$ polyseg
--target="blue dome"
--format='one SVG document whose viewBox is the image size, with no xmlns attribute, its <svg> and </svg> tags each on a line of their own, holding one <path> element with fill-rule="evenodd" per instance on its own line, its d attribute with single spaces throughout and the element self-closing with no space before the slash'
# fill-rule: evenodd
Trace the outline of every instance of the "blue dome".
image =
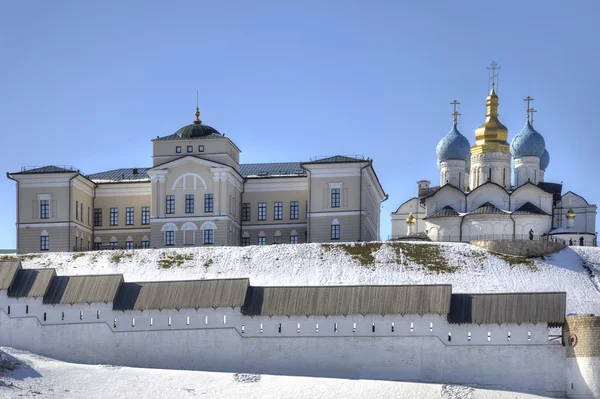
<svg viewBox="0 0 600 399">
<path fill-rule="evenodd" d="M 526 124 L 523 128 L 513 139 L 510 146 L 513 157 L 516 158 L 527 156 L 532 156 L 541 157 L 545 149 L 545 141 L 541 134 L 538 133 L 531 125 L 528 120 Z"/>
<path fill-rule="evenodd" d="M 455 123 L 448 134 L 441 139 L 437 146 L 436 151 L 437 157 L 439 162 L 451 160 L 461 160 L 466 161 L 470 154 L 470 144 L 466 137 L 463 136 L 458 130 Z"/>
<path fill-rule="evenodd" d="M 540 158 L 540 169 L 545 171 L 546 170 L 548 166 L 550 161 L 550 157 L 549 153 L 545 148 L 544 152 Z"/>
</svg>

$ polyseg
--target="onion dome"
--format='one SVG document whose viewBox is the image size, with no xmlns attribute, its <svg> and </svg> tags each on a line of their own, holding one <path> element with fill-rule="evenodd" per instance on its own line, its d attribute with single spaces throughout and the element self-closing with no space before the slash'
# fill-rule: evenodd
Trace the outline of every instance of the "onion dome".
<svg viewBox="0 0 600 399">
<path fill-rule="evenodd" d="M 486 104 L 487 110 L 486 115 L 486 119 L 482 125 L 476 129 L 475 134 L 476 142 L 471 151 L 472 154 L 476 154 L 496 152 L 503 153 L 510 153 L 510 144 L 506 141 L 508 136 L 508 129 L 498 120 L 498 113 L 499 99 L 495 91 L 493 82 L 492 88 L 490 93 L 486 100 Z"/>
<path fill-rule="evenodd" d="M 576 215 L 571 206 L 570 207 L 566 214 L 566 218 L 569 219 L 575 219 Z"/>
<path fill-rule="evenodd" d="M 412 212 L 411 212 L 406 220 L 406 223 L 409 225 L 414 225 L 416 220 L 412 214 Z"/>
<path fill-rule="evenodd" d="M 548 166 L 550 161 L 550 157 L 549 153 L 546 148 L 544 151 L 544 152 L 540 158 L 540 169 L 545 171 L 546 170 Z"/>
<path fill-rule="evenodd" d="M 540 157 L 544 154 L 545 148 L 545 141 L 541 134 L 536 131 L 528 120 L 523 128 L 513 139 L 511 143 L 511 152 L 514 158 L 518 158 L 526 156 L 533 156 Z"/>
<path fill-rule="evenodd" d="M 470 155 L 470 145 L 468 139 L 459 132 L 457 128 L 457 124 L 455 123 L 449 133 L 441 139 L 436 148 L 436 152 L 439 163 L 440 162 L 451 160 L 460 160 L 465 161 Z"/>
</svg>

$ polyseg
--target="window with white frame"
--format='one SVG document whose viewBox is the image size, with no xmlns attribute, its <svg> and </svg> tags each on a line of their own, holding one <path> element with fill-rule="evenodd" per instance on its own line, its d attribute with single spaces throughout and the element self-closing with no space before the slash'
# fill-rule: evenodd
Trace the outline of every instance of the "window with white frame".
<svg viewBox="0 0 600 399">
<path fill-rule="evenodd" d="M 181 153 L 181 146 L 176 146 L 176 153 Z"/>
<path fill-rule="evenodd" d="M 102 226 L 102 209 L 100 208 L 95 208 L 94 211 L 94 226 Z"/>
<path fill-rule="evenodd" d="M 262 236 L 259 236 L 257 241 L 258 245 L 266 245 L 266 237 Z"/>
<path fill-rule="evenodd" d="M 75 218 L 77 220 L 79 220 L 79 203 L 80 202 L 76 201 L 75 209 L 76 213 Z"/>
<path fill-rule="evenodd" d="M 134 208 L 132 207 L 127 207 L 126 210 L 126 225 L 133 225 L 134 223 Z"/>
<path fill-rule="evenodd" d="M 274 220 L 282 220 L 283 218 L 283 203 L 281 202 L 275 202 L 274 205 Z"/>
<path fill-rule="evenodd" d="M 187 151 L 188 153 L 192 153 L 193 151 L 193 146 L 187 146 Z"/>
<path fill-rule="evenodd" d="M 110 241 L 111 249 L 118 249 L 118 241 L 111 241 L 111 243 Z"/>
<path fill-rule="evenodd" d="M 204 231 L 204 244 L 213 244 L 214 242 L 214 231 L 211 229 L 207 229 L 205 230 Z"/>
<path fill-rule="evenodd" d="M 204 152 L 204 145 L 199 145 L 198 148 L 198 152 Z"/>
<path fill-rule="evenodd" d="M 331 191 L 331 208 L 339 208 L 341 205 L 341 189 L 339 188 L 332 188 Z"/>
<path fill-rule="evenodd" d="M 331 227 L 331 240 L 339 240 L 340 238 L 340 225 L 338 224 L 332 224 Z"/>
<path fill-rule="evenodd" d="M 298 244 L 298 235 L 290 235 L 290 244 Z"/>
<path fill-rule="evenodd" d="M 149 225 L 150 223 L 150 207 L 142 207 L 142 220 L 141 224 L 144 225 Z"/>
<path fill-rule="evenodd" d="M 126 241 L 126 250 L 133 250 L 134 248 L 134 242 L 132 241 Z"/>
<path fill-rule="evenodd" d="M 175 232 L 173 231 L 165 231 L 165 246 L 173 246 L 175 243 Z"/>
<path fill-rule="evenodd" d="M 249 246 L 250 244 L 250 237 L 242 237 L 242 246 Z"/>
<path fill-rule="evenodd" d="M 185 213 L 194 213 L 194 194 L 186 194 L 185 197 Z"/>
<path fill-rule="evenodd" d="M 49 219 L 50 215 L 50 200 L 40 200 L 40 219 Z"/>
<path fill-rule="evenodd" d="M 83 222 L 84 216 L 84 206 L 82 202 L 80 205 L 80 221 Z"/>
<path fill-rule="evenodd" d="M 40 250 L 45 251 L 49 250 L 49 236 L 45 235 L 42 235 L 40 238 Z"/>
<path fill-rule="evenodd" d="M 144 249 L 149 249 L 150 247 L 150 241 L 142 241 L 141 244 L 141 248 Z"/>
<path fill-rule="evenodd" d="M 166 198 L 166 214 L 174 214 L 175 212 L 175 196 L 173 195 L 167 195 Z"/>
<path fill-rule="evenodd" d="M 291 220 L 295 220 L 299 218 L 299 202 L 297 201 L 291 201 L 290 204 L 290 218 Z"/>
<path fill-rule="evenodd" d="M 204 203 L 204 211 L 207 212 L 213 212 L 213 194 L 205 194 Z"/>
<path fill-rule="evenodd" d="M 267 215 L 266 202 L 259 202 L 258 205 L 258 220 L 260 221 L 264 221 L 267 219 Z"/>
<path fill-rule="evenodd" d="M 115 226 L 118 225 L 118 208 L 110 208 L 110 224 L 111 226 Z"/>
<path fill-rule="evenodd" d="M 242 206 L 242 221 L 250 221 L 251 215 L 251 204 L 249 203 L 243 203 Z"/>
</svg>

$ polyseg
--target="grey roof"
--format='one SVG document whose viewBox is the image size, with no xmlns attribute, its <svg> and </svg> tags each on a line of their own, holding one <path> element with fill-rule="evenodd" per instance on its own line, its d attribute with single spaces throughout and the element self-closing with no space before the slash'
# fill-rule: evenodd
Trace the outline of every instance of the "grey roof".
<svg viewBox="0 0 600 399">
<path fill-rule="evenodd" d="M 418 196 L 419 199 L 431 196 L 437 192 L 441 187 L 439 186 L 434 186 L 432 187 L 431 187 L 419 189 Z"/>
<path fill-rule="evenodd" d="M 334 155 L 336 156 L 322 157 L 317 157 L 313 158 L 310 162 L 306 162 L 306 164 L 327 163 L 337 163 L 358 162 L 363 162 L 367 160 L 362 156 L 354 155 L 356 156 L 350 156 Z"/>
<path fill-rule="evenodd" d="M 16 276 L 17 272 L 22 268 L 20 260 L 5 260 L 0 262 L 0 290 L 8 290 L 12 285 Z"/>
<path fill-rule="evenodd" d="M 68 172 L 73 173 L 78 171 L 71 166 L 66 166 L 46 165 L 48 166 L 30 167 L 23 167 L 21 171 L 13 173 L 11 174 L 28 174 L 49 173 L 64 173 Z"/>
<path fill-rule="evenodd" d="M 488 202 L 471 212 L 468 214 L 508 214 L 502 210 L 501 210 L 494 205 L 489 202 Z"/>
<path fill-rule="evenodd" d="M 16 298 L 25 297 L 32 297 L 37 298 L 44 297 L 49 287 L 52 280 L 56 275 L 55 269 L 20 269 L 18 272 L 14 281 L 13 285 L 9 291 L 7 296 Z"/>
<path fill-rule="evenodd" d="M 381 315 L 406 314 L 447 314 L 450 307 L 451 285 L 417 285 L 413 286 L 322 286 L 290 287 L 250 287 L 243 311 L 243 315 L 256 316 L 315 316 L 373 314 Z"/>
<path fill-rule="evenodd" d="M 449 206 L 447 206 L 442 209 L 436 212 L 432 215 L 431 216 L 424 218 L 427 219 L 436 218 L 447 217 L 451 217 L 460 216 L 459 213 Z"/>
<path fill-rule="evenodd" d="M 566 309 L 566 292 L 556 292 L 554 293 L 514 293 L 492 294 L 453 294 L 448 319 L 449 323 L 462 324 L 498 324 L 547 323 L 551 325 L 560 325 L 564 322 Z"/>
<path fill-rule="evenodd" d="M 245 178 L 252 178 L 271 177 L 278 176 L 276 177 L 289 176 L 306 176 L 306 170 L 302 169 L 299 162 L 286 162 L 284 163 L 266 163 L 244 164 L 240 164 L 240 174 Z"/>
<path fill-rule="evenodd" d="M 113 302 L 123 280 L 123 276 L 120 274 L 116 275 L 75 276 L 57 276 L 53 278 L 47 293 L 44 298 L 44 303 L 49 304 L 101 303 Z"/>
<path fill-rule="evenodd" d="M 188 309 L 231 307 L 241 307 L 244 303 L 250 279 L 244 278 L 234 279 L 153 282 L 131 283 L 123 283 L 113 306 L 116 311 L 137 310 Z"/>
<path fill-rule="evenodd" d="M 150 179 L 146 171 L 151 168 L 122 168 L 88 175 L 88 178 L 97 183 L 108 182 L 142 181 L 149 181 Z"/>
<path fill-rule="evenodd" d="M 530 202 L 528 202 L 523 205 L 513 212 L 514 215 L 530 215 L 534 214 L 543 215 L 550 215 L 546 212 L 545 212 L 541 209 Z"/>
</svg>

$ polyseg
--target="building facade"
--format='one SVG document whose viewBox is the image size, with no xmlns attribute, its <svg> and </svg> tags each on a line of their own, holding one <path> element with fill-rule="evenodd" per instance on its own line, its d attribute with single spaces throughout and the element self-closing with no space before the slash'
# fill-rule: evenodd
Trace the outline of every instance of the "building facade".
<svg viewBox="0 0 600 399">
<path fill-rule="evenodd" d="M 456 108 L 452 130 L 438 143 L 437 153 L 440 182 L 438 186 L 432 186 L 428 180 L 417 181 L 417 195 L 401 204 L 391 215 L 392 239 L 401 239 L 417 235 L 438 241 L 503 240 L 530 239 L 563 240 L 569 245 L 597 246 L 596 219 L 596 205 L 590 204 L 582 197 L 572 192 L 562 193 L 562 185 L 545 181 L 545 172 L 551 160 L 543 137 L 533 126 L 533 109 L 528 107 L 526 123 L 522 130 L 508 143 L 508 130 L 498 119 L 498 98 L 493 85 L 487 100 L 486 120 L 475 132 L 475 144 L 471 146 L 468 139 L 459 133 Z"/>
<path fill-rule="evenodd" d="M 153 167 L 118 169 L 87 175 L 72 167 L 58 166 L 27 167 L 6 176 L 16 182 L 17 202 L 17 253 L 48 251 L 75 251 L 120 248 L 124 249 L 224 245 L 228 246 L 341 241 L 370 241 L 379 239 L 381 201 L 388 199 L 374 171 L 372 160 L 361 156 L 339 156 L 315 158 L 308 162 L 240 164 L 240 150 L 231 139 L 201 121 L 197 109 L 195 121 L 170 135 L 153 139 Z"/>
</svg>

